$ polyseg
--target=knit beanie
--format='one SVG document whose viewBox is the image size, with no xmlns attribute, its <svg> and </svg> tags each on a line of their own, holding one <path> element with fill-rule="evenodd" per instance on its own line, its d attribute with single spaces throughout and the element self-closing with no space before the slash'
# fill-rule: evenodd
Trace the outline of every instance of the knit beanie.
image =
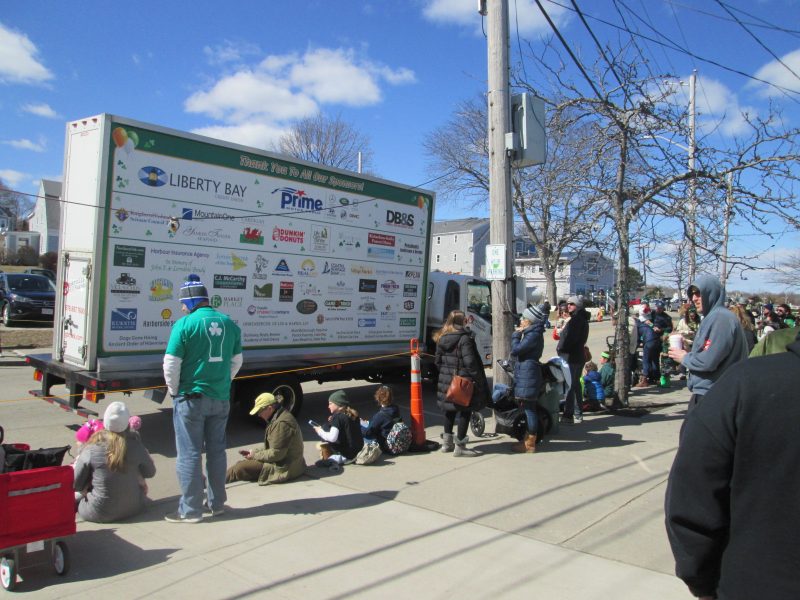
<svg viewBox="0 0 800 600">
<path fill-rule="evenodd" d="M 181 287 L 179 295 L 180 300 L 191 312 L 200 302 L 208 302 L 209 298 L 207 289 L 201 281 L 198 275 L 194 274 L 190 274 L 185 282 Z"/>
<path fill-rule="evenodd" d="M 105 429 L 117 433 L 121 433 L 128 429 L 129 425 L 130 414 L 128 409 L 124 402 L 115 401 L 109 404 L 104 414 L 103 423 Z"/>
<path fill-rule="evenodd" d="M 541 305 L 528 307 L 523 311 L 522 316 L 525 319 L 532 322 L 537 321 L 542 321 L 546 320 L 549 312 L 549 306 L 542 304 Z"/>
<path fill-rule="evenodd" d="M 348 407 L 351 405 L 347 399 L 346 394 L 344 390 L 338 390 L 329 395 L 328 402 L 336 405 L 340 407 Z"/>
</svg>

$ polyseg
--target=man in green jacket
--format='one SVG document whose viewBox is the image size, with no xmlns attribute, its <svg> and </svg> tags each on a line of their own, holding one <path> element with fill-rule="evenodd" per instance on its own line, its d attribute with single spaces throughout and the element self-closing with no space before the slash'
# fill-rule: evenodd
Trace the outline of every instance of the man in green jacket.
<svg viewBox="0 0 800 600">
<path fill-rule="evenodd" d="M 261 485 L 281 483 L 297 478 L 305 473 L 306 465 L 303 454 L 303 441 L 299 426 L 291 412 L 282 407 L 273 394 L 263 393 L 257 397 L 250 415 L 257 415 L 267 423 L 263 449 L 240 450 L 244 458 L 228 469 L 226 476 L 226 483 L 237 481 L 256 481 Z"/>
</svg>

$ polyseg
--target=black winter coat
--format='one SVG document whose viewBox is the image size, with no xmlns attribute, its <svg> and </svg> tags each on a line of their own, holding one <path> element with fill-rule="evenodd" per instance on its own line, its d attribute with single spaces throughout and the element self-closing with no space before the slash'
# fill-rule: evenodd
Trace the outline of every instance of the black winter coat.
<svg viewBox="0 0 800 600">
<path fill-rule="evenodd" d="M 514 397 L 529 400 L 535 400 L 538 396 L 542 382 L 542 374 L 540 362 L 544 345 L 543 337 L 544 333 L 544 322 L 537 320 L 521 332 L 516 331 L 512 334 L 511 357 L 517 360 L 514 369 Z"/>
<path fill-rule="evenodd" d="M 585 359 L 584 348 L 588 339 L 589 331 L 589 313 L 583 308 L 579 308 L 574 311 L 560 335 L 560 339 L 557 348 L 558 355 L 567 355 L 567 361 L 569 364 L 586 363 Z"/>
<path fill-rule="evenodd" d="M 435 356 L 435 364 L 438 370 L 437 393 L 437 402 L 441 410 L 446 411 L 465 410 L 461 407 L 456 406 L 445 400 L 447 391 L 455 374 L 472 379 L 474 383 L 474 389 L 470 410 L 480 410 L 486 405 L 490 395 L 487 381 L 482 361 L 471 333 L 465 330 L 459 330 L 441 336 L 437 344 Z M 458 367 L 459 361 L 460 352 L 460 370 Z"/>
</svg>

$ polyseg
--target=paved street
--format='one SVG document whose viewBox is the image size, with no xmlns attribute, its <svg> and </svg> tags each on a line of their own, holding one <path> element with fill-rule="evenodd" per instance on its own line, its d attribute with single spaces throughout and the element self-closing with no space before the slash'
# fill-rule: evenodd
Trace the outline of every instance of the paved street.
<svg viewBox="0 0 800 600">
<path fill-rule="evenodd" d="M 581 426 L 563 426 L 534 456 L 509 454 L 510 438 L 487 436 L 473 442 L 484 454 L 474 460 L 436 453 L 385 458 L 370 466 L 348 466 L 339 474 L 311 467 L 301 480 L 280 486 L 230 485 L 227 514 L 194 526 L 164 523 L 163 514 L 174 510 L 178 492 L 174 469 L 175 454 L 170 409 L 135 395 L 124 399 L 143 420 L 142 436 L 159 469 L 149 488 L 154 503 L 146 514 L 120 524 L 101 525 L 79 522 L 77 534 L 68 540 L 73 565 L 66 578 L 58 578 L 45 566 L 29 568 L 18 588 L 44 598 L 87 597 L 226 598 L 257 597 L 290 598 L 348 598 L 400 593 L 420 598 L 512 598 L 523 592 L 559 599 L 598 598 L 691 598 L 687 590 L 675 576 L 663 526 L 663 494 L 689 392 L 677 381 L 670 390 L 637 391 L 631 403 L 640 410 L 588 415 Z M 26 394 L 35 385 L 29 368 L 5 364 L 0 414 L 7 441 L 24 441 L 36 447 L 70 444 L 81 419 Z M 327 395 L 338 387 L 346 387 L 360 413 L 371 416 L 374 385 L 353 382 L 343 385 L 305 384 L 303 419 L 323 420 Z M 229 425 L 229 461 L 236 460 L 236 450 L 261 443 L 263 427 L 237 416 Z M 432 386 L 424 386 L 427 438 L 437 440 L 442 429 Z M 596 357 L 604 349 L 610 323 L 593 323 L 590 346 Z M 305 455 L 310 465 L 316 458 L 312 431 L 305 428 Z M 409 392 L 405 386 L 395 389 L 403 414 L 408 416 Z M 544 356 L 551 356 L 555 342 L 549 337 Z M 487 432 L 495 431 L 493 421 L 487 418 Z"/>
</svg>

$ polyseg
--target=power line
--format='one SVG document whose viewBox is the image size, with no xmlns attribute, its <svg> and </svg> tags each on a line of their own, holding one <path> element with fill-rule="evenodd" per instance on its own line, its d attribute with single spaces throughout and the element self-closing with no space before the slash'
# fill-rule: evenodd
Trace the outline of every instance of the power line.
<svg viewBox="0 0 800 600">
<path fill-rule="evenodd" d="M 735 7 L 728 5 L 731 9 L 741 13 L 761 23 L 748 23 L 748 24 L 765 29 L 776 31 L 797 37 L 800 37 L 800 30 L 791 29 L 771 23 L 757 16 Z M 694 6 L 681 3 L 674 0 L 664 0 L 673 6 L 679 7 L 688 11 L 692 11 L 719 20 L 729 22 L 733 22 L 733 20 L 722 15 L 702 10 Z"/>
</svg>

